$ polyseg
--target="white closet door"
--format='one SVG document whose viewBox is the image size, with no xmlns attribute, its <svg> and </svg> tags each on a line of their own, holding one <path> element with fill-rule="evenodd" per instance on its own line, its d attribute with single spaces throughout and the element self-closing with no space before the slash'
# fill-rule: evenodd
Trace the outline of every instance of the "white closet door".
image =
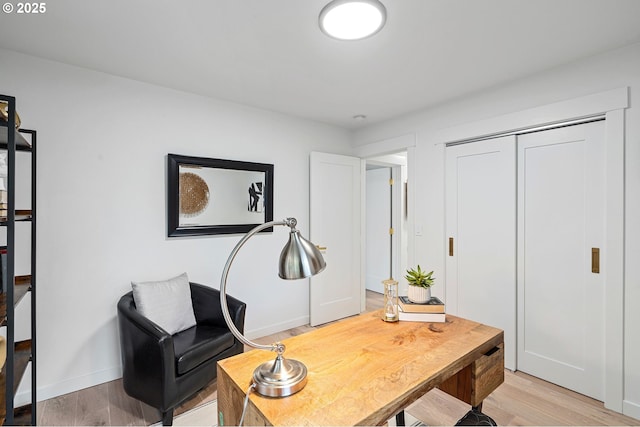
<svg viewBox="0 0 640 427">
<path fill-rule="evenodd" d="M 446 219 L 447 239 L 446 286 L 445 301 L 447 312 L 503 329 L 505 333 L 505 367 L 515 370 L 516 348 L 516 183 L 516 148 L 515 135 L 485 141 L 454 146 L 446 148 Z M 453 248 L 449 248 L 449 239 L 453 241 Z M 424 266 L 429 267 L 427 259 Z"/>
<path fill-rule="evenodd" d="M 604 291 L 602 275 L 592 272 L 592 247 L 603 251 L 604 237 L 604 121 L 518 136 L 518 369 L 602 401 L 604 393 Z"/>
</svg>

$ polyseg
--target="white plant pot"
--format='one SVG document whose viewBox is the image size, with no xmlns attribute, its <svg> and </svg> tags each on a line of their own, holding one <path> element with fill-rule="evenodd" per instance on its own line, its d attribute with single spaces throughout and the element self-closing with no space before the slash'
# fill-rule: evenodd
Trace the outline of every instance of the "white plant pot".
<svg viewBox="0 0 640 427">
<path fill-rule="evenodd" d="M 407 294 L 408 298 L 411 302 L 418 303 L 424 303 L 428 301 L 431 297 L 431 289 L 422 287 L 414 286 L 409 285 Z"/>
</svg>

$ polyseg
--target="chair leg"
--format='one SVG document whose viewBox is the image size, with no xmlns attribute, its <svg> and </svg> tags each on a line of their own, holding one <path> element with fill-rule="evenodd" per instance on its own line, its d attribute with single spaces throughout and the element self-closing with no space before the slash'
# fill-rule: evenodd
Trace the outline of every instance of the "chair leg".
<svg viewBox="0 0 640 427">
<path fill-rule="evenodd" d="M 396 415 L 396 426 L 405 426 L 405 416 L 404 409 L 397 414 Z"/>
<path fill-rule="evenodd" d="M 162 412 L 162 425 L 165 426 L 172 426 L 173 422 L 173 415 L 174 411 L 173 408 L 166 411 L 167 412 Z"/>
</svg>

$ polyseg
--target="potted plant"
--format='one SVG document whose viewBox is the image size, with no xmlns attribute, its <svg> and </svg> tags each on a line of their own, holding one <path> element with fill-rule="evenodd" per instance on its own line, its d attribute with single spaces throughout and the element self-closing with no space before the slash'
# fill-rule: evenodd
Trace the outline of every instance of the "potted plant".
<svg viewBox="0 0 640 427">
<path fill-rule="evenodd" d="M 431 297 L 431 287 L 434 283 L 433 271 L 427 273 L 427 272 L 421 269 L 419 264 L 416 269 L 408 269 L 405 278 L 409 283 L 407 295 L 410 301 L 416 303 L 426 303 Z"/>
</svg>

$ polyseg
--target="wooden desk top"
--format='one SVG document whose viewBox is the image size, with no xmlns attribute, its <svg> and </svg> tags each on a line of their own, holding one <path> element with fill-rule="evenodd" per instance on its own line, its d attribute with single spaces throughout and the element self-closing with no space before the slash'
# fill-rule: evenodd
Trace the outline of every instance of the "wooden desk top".
<svg viewBox="0 0 640 427">
<path fill-rule="evenodd" d="M 421 396 L 504 341 L 501 330 L 448 314 L 446 323 L 399 322 L 389 324 L 380 320 L 381 310 L 345 319 L 310 332 L 284 340 L 287 350 L 284 356 L 304 363 L 308 370 L 308 383 L 302 391 L 285 398 L 269 398 L 252 393 L 250 398 L 252 403 L 272 425 L 374 425 L 383 423 Z M 260 364 L 275 357 L 275 353 L 262 350 L 253 350 L 218 362 L 218 368 L 240 387 L 242 395 L 236 392 L 232 399 L 242 399 L 251 382 L 253 371 Z"/>
</svg>

